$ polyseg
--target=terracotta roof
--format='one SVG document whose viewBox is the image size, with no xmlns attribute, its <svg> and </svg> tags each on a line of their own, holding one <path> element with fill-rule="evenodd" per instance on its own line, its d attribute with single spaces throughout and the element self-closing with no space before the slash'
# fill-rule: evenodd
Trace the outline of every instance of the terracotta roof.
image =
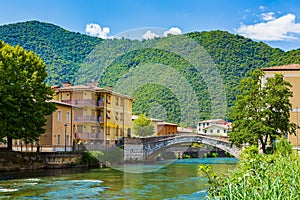
<svg viewBox="0 0 300 200">
<path fill-rule="evenodd" d="M 211 119 L 209 120 L 205 120 L 198 122 L 201 123 L 217 123 L 218 122 L 225 123 L 226 121 L 222 119 Z"/>
<path fill-rule="evenodd" d="M 290 64 L 286 65 L 280 66 L 275 66 L 267 68 L 262 68 L 263 71 L 280 71 L 295 70 L 300 70 L 300 64 Z"/>
<path fill-rule="evenodd" d="M 98 92 L 102 92 L 109 93 L 116 96 L 123 97 L 128 99 L 135 100 L 134 98 L 128 95 L 123 94 L 113 91 L 112 91 L 108 89 L 102 88 L 95 86 L 89 87 L 91 86 L 81 85 L 69 85 L 71 86 L 60 87 L 62 88 L 54 86 L 52 89 L 57 89 L 59 91 L 69 91 L 80 90 L 87 91 Z"/>
<path fill-rule="evenodd" d="M 52 100 L 47 101 L 50 102 L 62 105 L 73 107 L 73 105 L 68 103 L 63 102 L 55 100 L 52 99 Z"/>
<path fill-rule="evenodd" d="M 177 131 L 180 132 L 188 132 L 192 133 L 194 131 L 192 129 L 188 128 L 181 127 L 177 127 Z"/>
<path fill-rule="evenodd" d="M 211 128 L 212 127 L 220 127 L 225 129 L 229 129 L 231 127 L 224 125 L 218 124 L 215 124 L 211 125 L 207 127 L 203 128 L 203 130 L 207 130 Z"/>
<path fill-rule="evenodd" d="M 158 125 L 170 125 L 177 126 L 177 124 L 166 122 L 159 122 Z"/>
</svg>

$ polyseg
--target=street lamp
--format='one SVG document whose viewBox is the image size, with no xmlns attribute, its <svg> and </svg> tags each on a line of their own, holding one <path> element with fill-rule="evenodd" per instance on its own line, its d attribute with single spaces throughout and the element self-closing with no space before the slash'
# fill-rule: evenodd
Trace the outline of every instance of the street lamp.
<svg viewBox="0 0 300 200">
<path fill-rule="evenodd" d="M 66 149 L 67 141 L 66 136 L 67 128 L 68 124 L 63 125 L 65 126 L 65 151 L 66 153 Z"/>
</svg>

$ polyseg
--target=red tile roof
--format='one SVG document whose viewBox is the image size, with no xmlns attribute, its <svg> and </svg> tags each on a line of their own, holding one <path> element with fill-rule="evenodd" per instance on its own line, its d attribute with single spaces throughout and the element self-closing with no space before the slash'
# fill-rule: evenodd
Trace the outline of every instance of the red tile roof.
<svg viewBox="0 0 300 200">
<path fill-rule="evenodd" d="M 266 68 L 262 68 L 263 71 L 285 71 L 296 70 L 300 70 L 300 64 L 287 64 L 289 65 L 277 66 Z"/>
</svg>

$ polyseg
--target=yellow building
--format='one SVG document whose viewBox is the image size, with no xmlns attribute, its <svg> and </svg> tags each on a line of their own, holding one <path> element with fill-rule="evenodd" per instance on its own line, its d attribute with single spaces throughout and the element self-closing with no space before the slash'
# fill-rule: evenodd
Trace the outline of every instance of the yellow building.
<svg viewBox="0 0 300 200">
<path fill-rule="evenodd" d="M 55 92 L 54 98 L 59 101 L 70 104 L 75 106 L 74 111 L 74 120 L 73 127 L 74 137 L 76 138 L 77 142 L 85 144 L 88 148 L 86 149 L 93 149 L 92 146 L 107 146 L 118 143 L 125 137 L 130 137 L 132 130 L 132 104 L 133 98 L 129 96 L 114 92 L 112 88 L 106 89 L 97 87 L 97 82 L 92 82 L 87 84 L 87 86 L 83 85 L 77 85 L 73 86 L 69 83 L 63 83 L 62 87 L 51 87 Z"/>
<path fill-rule="evenodd" d="M 273 77 L 275 73 L 284 75 L 284 79 L 292 84 L 291 92 L 292 91 L 293 92 L 293 96 L 290 100 L 290 101 L 292 105 L 292 109 L 290 115 L 291 122 L 293 122 L 298 125 L 299 125 L 300 119 L 300 64 L 289 64 L 291 65 L 280 66 L 276 66 L 268 68 L 264 68 L 262 69 L 265 73 L 265 80 L 269 77 Z M 300 131 L 298 128 L 295 135 L 289 135 L 288 138 L 292 145 L 296 146 L 300 146 L 300 135 L 299 137 Z"/>
</svg>

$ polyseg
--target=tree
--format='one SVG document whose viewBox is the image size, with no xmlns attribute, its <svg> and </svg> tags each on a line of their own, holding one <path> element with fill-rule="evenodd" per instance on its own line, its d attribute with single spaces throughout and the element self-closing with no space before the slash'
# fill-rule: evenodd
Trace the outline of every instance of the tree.
<svg viewBox="0 0 300 200">
<path fill-rule="evenodd" d="M 133 125 L 133 133 L 138 136 L 150 136 L 154 134 L 154 125 L 152 123 L 151 119 L 149 118 L 144 114 L 140 114 L 137 119 L 134 120 Z"/>
<path fill-rule="evenodd" d="M 12 139 L 22 139 L 26 143 L 30 143 L 38 140 L 39 136 L 45 132 L 44 128 L 46 121 L 45 116 L 51 114 L 56 109 L 54 104 L 49 102 L 52 97 L 52 93 L 50 87 L 45 85 L 44 81 L 47 75 L 46 70 L 46 66 L 39 57 L 36 56 L 33 51 L 28 52 L 19 46 L 13 47 L 0 41 L 0 141 L 3 141 L 6 136 L 8 144 L 8 149 L 12 151 Z"/>
<path fill-rule="evenodd" d="M 256 70 L 251 72 L 249 77 L 242 79 L 240 83 L 239 90 L 240 94 L 237 95 L 237 99 L 233 109 L 232 118 L 234 120 L 233 125 L 233 131 L 229 135 L 229 140 L 235 145 L 240 146 L 244 144 L 257 145 L 261 145 L 262 151 L 266 154 L 268 141 L 272 143 L 273 139 L 282 137 L 288 134 L 295 133 L 296 125 L 289 121 L 290 116 L 291 104 L 288 98 L 292 97 L 292 93 L 290 90 L 291 84 L 283 79 L 283 74 L 277 74 L 273 77 L 268 78 L 264 82 L 264 73 L 260 70 Z"/>
</svg>

